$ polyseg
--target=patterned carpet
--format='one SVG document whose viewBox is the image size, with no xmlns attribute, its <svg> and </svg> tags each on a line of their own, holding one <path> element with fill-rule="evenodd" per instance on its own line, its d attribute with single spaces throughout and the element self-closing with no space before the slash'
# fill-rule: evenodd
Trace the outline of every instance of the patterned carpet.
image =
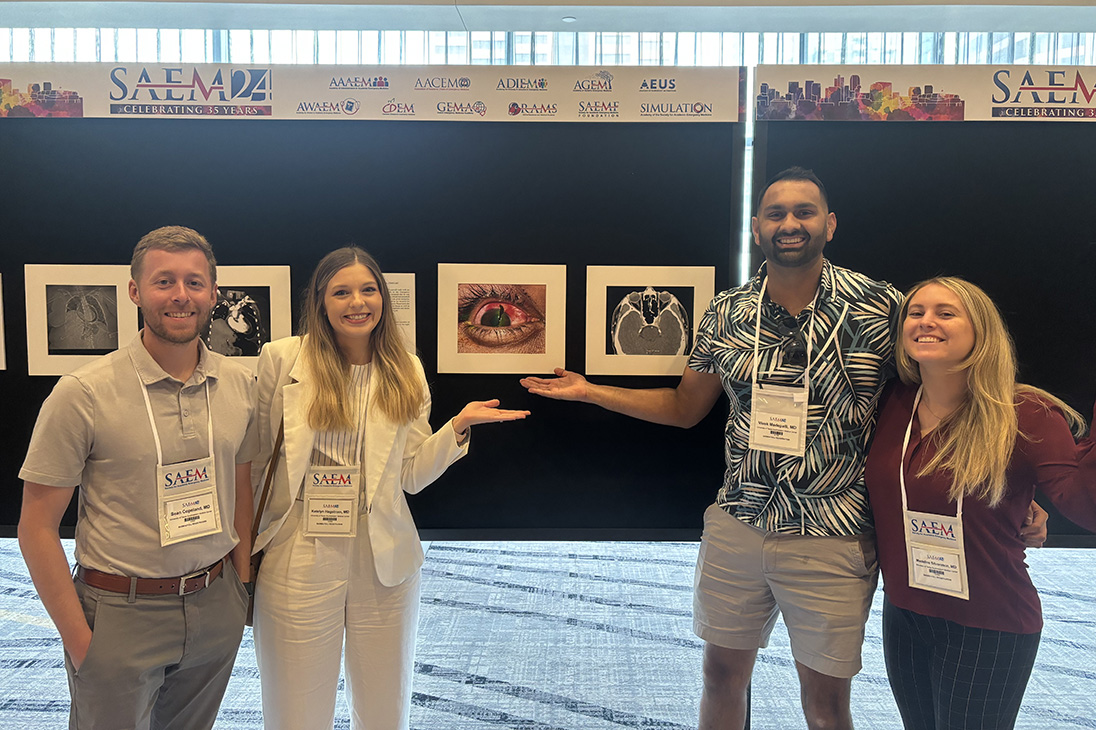
<svg viewBox="0 0 1096 730">
<path fill-rule="evenodd" d="M 412 724 L 416 730 L 622 730 L 682 730 L 695 727 L 700 686 L 701 644 L 691 632 L 690 610 L 695 543 L 626 543 L 436 542 L 427 545 Z M 1041 651 L 1017 727 L 1031 729 L 1096 728 L 1096 550 L 1046 549 L 1030 553 L 1031 572 L 1043 595 L 1046 624 Z M 43 730 L 66 726 L 68 701 L 59 640 L 35 593 L 13 539 L 0 539 L 0 729 Z M 760 654 L 753 687 L 753 729 L 803 728 L 795 674 L 782 625 L 777 625 L 770 647 Z M 864 671 L 853 682 L 853 709 L 857 728 L 893 729 L 901 726 L 882 670 L 878 596 L 867 631 Z M 247 631 L 216 729 L 260 729 L 259 686 L 251 634 Z M 345 706 L 340 699 L 336 728 L 349 728 Z"/>
</svg>

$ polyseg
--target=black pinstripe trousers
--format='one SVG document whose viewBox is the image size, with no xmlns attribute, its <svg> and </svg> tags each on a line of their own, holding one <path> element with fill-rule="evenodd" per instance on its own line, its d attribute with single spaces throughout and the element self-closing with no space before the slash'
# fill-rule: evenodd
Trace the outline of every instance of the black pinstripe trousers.
<svg viewBox="0 0 1096 730">
<path fill-rule="evenodd" d="M 897 607 L 885 599 L 883 613 L 883 645 L 888 678 L 906 730 L 1012 730 L 1039 646 L 1040 634 L 1018 634 L 969 627 L 943 619 L 926 616 Z"/>
</svg>

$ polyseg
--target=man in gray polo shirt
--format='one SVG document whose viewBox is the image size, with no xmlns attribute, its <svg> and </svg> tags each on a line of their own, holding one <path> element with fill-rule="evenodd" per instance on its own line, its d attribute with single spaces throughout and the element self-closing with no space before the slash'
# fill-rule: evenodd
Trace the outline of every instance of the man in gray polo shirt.
<svg viewBox="0 0 1096 730">
<path fill-rule="evenodd" d="M 18 539 L 34 584 L 63 641 L 71 696 L 70 728 L 198 729 L 212 727 L 235 660 L 246 611 L 252 501 L 249 474 L 255 440 L 252 432 L 251 373 L 244 367 L 208 350 L 202 341 L 216 297 L 216 261 L 205 237 L 186 227 L 164 227 L 147 234 L 134 248 L 129 296 L 141 309 L 146 326 L 130 344 L 61 378 L 41 409 L 20 477 L 25 481 Z M 76 486 L 80 485 L 74 580 L 60 542 L 58 527 Z"/>
</svg>

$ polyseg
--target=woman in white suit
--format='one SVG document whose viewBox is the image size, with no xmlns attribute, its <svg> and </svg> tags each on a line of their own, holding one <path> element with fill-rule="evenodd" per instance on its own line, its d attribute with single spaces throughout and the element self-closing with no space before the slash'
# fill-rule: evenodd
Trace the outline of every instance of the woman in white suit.
<svg viewBox="0 0 1096 730">
<path fill-rule="evenodd" d="M 360 248 L 346 247 L 324 256 L 313 273 L 303 304 L 301 335 L 268 344 L 261 353 L 258 369 L 258 411 L 262 448 L 252 482 L 259 490 L 284 418 L 284 440 L 277 459 L 271 492 L 253 549 L 266 551 L 255 589 L 254 635 L 261 678 L 264 720 L 267 730 L 329 730 L 333 726 L 337 685 L 345 635 L 346 686 L 353 730 L 396 730 L 408 728 L 414 648 L 423 550 L 403 492 L 416 493 L 431 483 L 468 449 L 468 429 L 474 424 L 522 419 L 529 411 L 499 410 L 497 401 L 471 402 L 435 434 L 428 424 L 430 397 L 421 362 L 405 350 L 393 319 L 388 287 L 375 260 Z"/>
</svg>

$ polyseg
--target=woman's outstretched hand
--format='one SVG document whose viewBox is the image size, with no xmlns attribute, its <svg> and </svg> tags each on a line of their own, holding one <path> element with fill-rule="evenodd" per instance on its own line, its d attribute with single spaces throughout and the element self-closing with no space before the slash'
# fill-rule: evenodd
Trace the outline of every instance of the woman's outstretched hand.
<svg viewBox="0 0 1096 730">
<path fill-rule="evenodd" d="M 479 424 L 502 422 L 524 419 L 531 413 L 527 410 L 511 410 L 498 408 L 500 401 L 496 399 L 484 401 L 474 401 L 467 404 L 453 420 L 453 426 L 456 433 L 462 434 L 471 426 Z"/>
</svg>

